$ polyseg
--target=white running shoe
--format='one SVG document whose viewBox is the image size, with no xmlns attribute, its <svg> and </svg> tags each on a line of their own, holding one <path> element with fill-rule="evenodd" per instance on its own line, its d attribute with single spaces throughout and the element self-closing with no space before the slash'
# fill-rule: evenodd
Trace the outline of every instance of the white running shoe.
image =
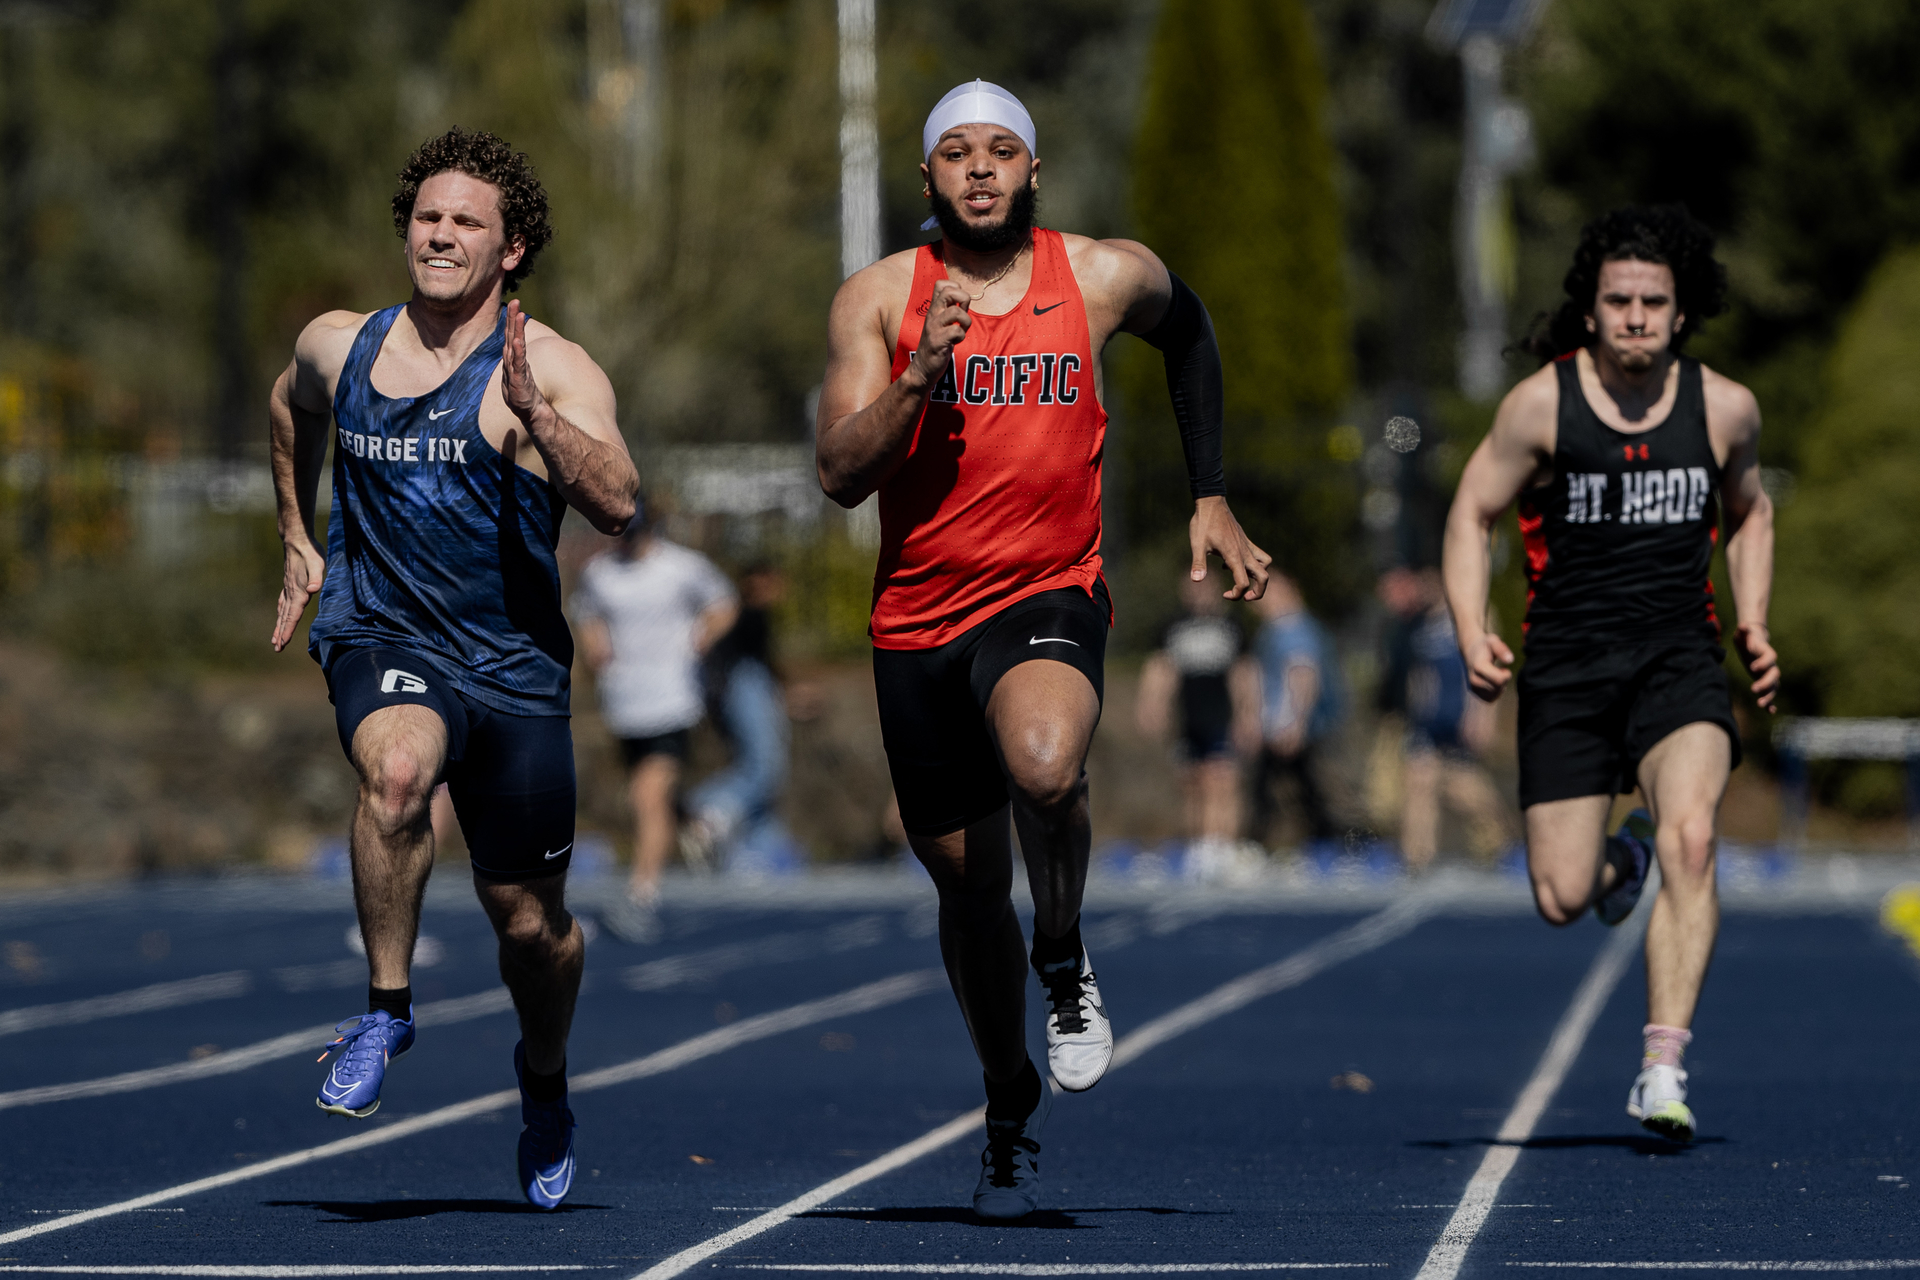
<svg viewBox="0 0 1920 1280">
<path fill-rule="evenodd" d="M 1021 1121 L 986 1120 L 988 1141 L 981 1157 L 983 1169 L 972 1201 L 976 1215 L 987 1220 L 1012 1220 L 1024 1217 L 1038 1207 L 1040 1192 L 1038 1161 L 1043 1130 L 1052 1105 L 1052 1088 L 1042 1079 L 1039 1100 L 1033 1112 Z"/>
<path fill-rule="evenodd" d="M 1696 1125 L 1695 1118 L 1686 1104 L 1688 1073 L 1683 1069 L 1661 1064 L 1643 1069 L 1632 1086 L 1626 1109 L 1630 1117 L 1640 1121 L 1646 1129 L 1672 1141 L 1683 1143 L 1693 1141 Z"/>
<path fill-rule="evenodd" d="M 1035 968 L 1047 996 L 1046 1034 L 1049 1070 L 1062 1089 L 1075 1093 L 1092 1088 L 1103 1077 L 1113 1058 L 1114 1043 L 1109 1020 L 1103 1005 L 1085 949 L 1079 959 Z"/>
</svg>

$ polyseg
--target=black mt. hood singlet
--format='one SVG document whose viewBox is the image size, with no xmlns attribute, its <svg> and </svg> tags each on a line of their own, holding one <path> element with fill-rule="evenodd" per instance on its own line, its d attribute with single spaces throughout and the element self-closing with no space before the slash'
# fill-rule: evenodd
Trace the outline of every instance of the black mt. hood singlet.
<svg viewBox="0 0 1920 1280">
<path fill-rule="evenodd" d="M 1556 362 L 1559 402 L 1552 482 L 1522 494 L 1518 517 L 1525 544 L 1529 584 L 1526 636 L 1529 649 L 1669 639 L 1719 642 L 1720 631 L 1709 572 L 1718 535 L 1718 494 L 1722 473 L 1709 441 L 1700 363 L 1681 356 L 1676 400 L 1667 418 L 1654 428 L 1629 434 L 1601 423 L 1582 391 L 1576 359 L 1569 355 Z"/>
</svg>

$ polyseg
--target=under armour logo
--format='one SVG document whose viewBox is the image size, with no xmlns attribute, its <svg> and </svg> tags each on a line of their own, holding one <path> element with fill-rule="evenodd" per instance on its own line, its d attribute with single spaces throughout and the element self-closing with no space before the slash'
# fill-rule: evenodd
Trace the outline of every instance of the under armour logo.
<svg viewBox="0 0 1920 1280">
<path fill-rule="evenodd" d="M 389 669 L 384 674 L 380 687 L 382 693 L 414 693 L 425 692 L 428 686 L 423 678 L 399 669 Z"/>
<path fill-rule="evenodd" d="M 1636 447 L 1630 444 L 1623 446 L 1623 455 L 1628 462 L 1636 459 Z M 1649 446 L 1644 443 L 1637 447 L 1637 457 L 1641 460 L 1649 460 Z"/>
</svg>

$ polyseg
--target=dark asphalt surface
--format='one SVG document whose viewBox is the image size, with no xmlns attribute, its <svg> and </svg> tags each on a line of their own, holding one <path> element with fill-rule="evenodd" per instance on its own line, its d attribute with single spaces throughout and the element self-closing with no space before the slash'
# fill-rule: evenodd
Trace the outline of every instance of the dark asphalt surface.
<svg viewBox="0 0 1920 1280">
<path fill-rule="evenodd" d="M 1595 924 L 1558 932 L 1522 915 L 1439 915 L 1393 941 L 1150 1051 L 1087 1094 L 1058 1098 L 1042 1158 L 1047 1208 L 1022 1224 L 981 1225 L 967 1212 L 980 1143 L 970 1136 L 698 1265 L 690 1275 L 774 1266 L 1365 1264 L 1407 1278 L 1418 1271 L 1607 934 Z M 537 1215 L 520 1202 L 512 1173 L 518 1110 L 504 1111 L 0 1247 L 0 1267 L 237 1264 L 579 1266 L 624 1279 L 921 1135 L 982 1101 L 980 1078 L 950 996 L 944 990 L 735 1047 L 666 1074 L 575 1096 L 581 1176 L 563 1212 Z M 1645 1008 L 1638 961 L 1613 993 L 1465 1262 L 1463 1277 L 1526 1276 L 1526 1263 L 1920 1260 L 1920 1221 L 1910 1184 L 1920 1080 L 1920 973 L 1905 948 L 1864 914 L 1728 915 L 1689 1062 L 1702 1140 L 1679 1150 L 1646 1135 L 1623 1114 Z M 344 885 L 337 910 L 189 910 L 178 887 L 0 915 L 0 1013 L 236 969 L 251 976 L 247 994 L 0 1036 L 0 1092 L 173 1064 L 356 1014 L 366 981 L 345 941 L 353 917 Z M 320 1145 L 512 1085 L 510 1011 L 422 1029 L 414 1051 L 391 1068 L 380 1113 L 357 1126 L 314 1109 L 321 1045 L 243 1071 L 110 1096 L 0 1109 L 0 1233 Z M 573 1074 L 629 1060 L 747 1018 L 939 963 L 927 910 L 670 910 L 668 937 L 648 948 L 595 939 L 571 1050 Z M 1139 912 L 1088 916 L 1086 933 L 1119 1034 L 1353 924 L 1354 913 L 1225 915 L 1159 926 Z M 423 926 L 444 954 L 414 978 L 418 1003 L 495 988 L 491 935 L 476 905 L 436 897 Z"/>
</svg>

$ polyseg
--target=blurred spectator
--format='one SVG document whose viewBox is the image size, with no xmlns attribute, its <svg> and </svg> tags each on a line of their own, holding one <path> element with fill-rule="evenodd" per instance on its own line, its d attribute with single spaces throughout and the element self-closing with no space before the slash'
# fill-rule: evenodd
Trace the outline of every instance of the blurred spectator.
<svg viewBox="0 0 1920 1280">
<path fill-rule="evenodd" d="M 746 570 L 739 582 L 741 604 L 736 621 L 707 654 L 703 669 L 708 710 L 732 751 L 730 763 L 695 788 L 686 802 L 690 816 L 681 833 L 681 850 L 691 865 L 719 865 L 733 842 L 792 845 L 775 813 L 788 773 L 790 736 L 786 703 L 772 655 L 772 609 L 785 594 L 785 581 L 777 567 L 761 563 Z"/>
<path fill-rule="evenodd" d="M 1137 709 L 1139 727 L 1147 736 L 1165 738 L 1173 730 L 1181 763 L 1189 860 L 1203 877 L 1212 863 L 1229 861 L 1241 831 L 1240 751 L 1253 749 L 1259 739 L 1258 682 L 1240 625 L 1229 616 L 1215 574 L 1198 582 L 1183 575 L 1181 597 L 1185 612 L 1163 630 L 1160 646 L 1143 667 Z"/>
<path fill-rule="evenodd" d="M 1253 643 L 1259 673 L 1261 737 L 1253 776 L 1252 833 L 1264 843 L 1276 815 L 1275 786 L 1290 776 L 1297 786 L 1308 842 L 1315 843 L 1336 837 L 1339 831 L 1329 814 L 1318 774 L 1318 748 L 1339 725 L 1345 714 L 1345 687 L 1334 650 L 1321 626 L 1307 610 L 1296 583 L 1271 567 L 1268 587 L 1255 607 L 1264 619 Z"/>
<path fill-rule="evenodd" d="M 1366 808 L 1373 826 L 1382 831 L 1398 829 L 1404 806 L 1403 773 L 1406 743 L 1406 691 L 1412 651 L 1412 637 L 1427 606 L 1418 572 L 1398 565 L 1381 574 L 1375 593 L 1387 612 L 1381 635 L 1381 676 L 1376 689 L 1376 708 L 1379 718 L 1365 773 Z"/>
<path fill-rule="evenodd" d="M 657 905 L 661 872 L 676 838 L 676 794 L 692 730 L 704 713 L 700 660 L 735 621 L 739 601 L 724 575 L 703 556 L 658 534 L 650 507 L 645 504 L 615 548 L 594 558 L 583 569 L 573 603 L 585 658 L 596 677 L 604 720 L 617 739 L 630 777 L 630 794 L 635 816 L 634 858 L 627 895 L 602 917 L 609 932 L 628 942 L 651 942 L 658 938 Z"/>
<path fill-rule="evenodd" d="M 1481 860 L 1492 860 L 1513 838 L 1507 807 L 1477 757 L 1491 740 L 1495 726 L 1494 707 L 1472 696 L 1438 572 L 1428 569 L 1417 575 L 1419 610 L 1407 632 L 1405 673 L 1402 695 L 1406 724 L 1400 847 L 1409 869 L 1418 872 L 1430 866 L 1438 851 L 1443 799 L 1465 821 L 1470 851 Z"/>
</svg>

